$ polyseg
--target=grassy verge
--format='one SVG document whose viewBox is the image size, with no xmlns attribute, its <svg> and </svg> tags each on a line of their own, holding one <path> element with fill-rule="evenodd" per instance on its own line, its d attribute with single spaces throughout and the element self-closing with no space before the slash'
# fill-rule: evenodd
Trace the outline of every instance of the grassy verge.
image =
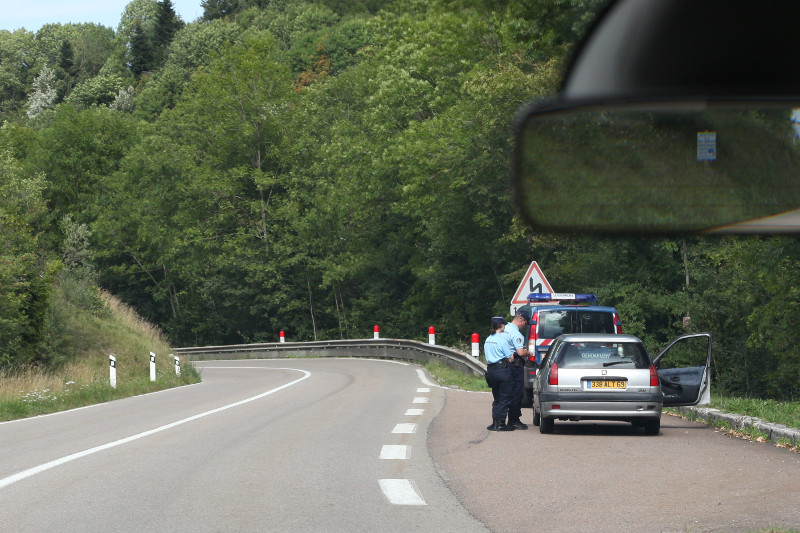
<svg viewBox="0 0 800 533">
<path fill-rule="evenodd" d="M 169 354 L 169 345 L 160 330 L 140 318 L 133 310 L 110 295 L 101 293 L 102 312 L 84 310 L 70 305 L 66 298 L 55 306 L 60 327 L 52 345 L 59 353 L 53 358 L 67 361 L 52 369 L 31 367 L 0 371 L 0 422 L 51 413 L 198 382 L 201 376 L 189 361 L 181 361 L 181 377 L 176 376 L 174 360 Z M 109 381 L 109 357 L 112 353 L 116 357 L 117 388 L 111 388 Z M 156 353 L 156 382 L 150 382 L 150 351 Z"/>
<path fill-rule="evenodd" d="M 756 417 L 768 422 L 780 424 L 795 428 L 800 428 L 800 401 L 783 401 L 752 399 L 713 395 L 711 407 L 727 412 Z"/>
<path fill-rule="evenodd" d="M 440 385 L 444 386 L 457 388 L 469 391 L 491 391 L 482 376 L 468 375 L 458 370 L 455 370 L 445 365 L 431 361 L 424 365 L 425 369 L 435 378 Z"/>
</svg>

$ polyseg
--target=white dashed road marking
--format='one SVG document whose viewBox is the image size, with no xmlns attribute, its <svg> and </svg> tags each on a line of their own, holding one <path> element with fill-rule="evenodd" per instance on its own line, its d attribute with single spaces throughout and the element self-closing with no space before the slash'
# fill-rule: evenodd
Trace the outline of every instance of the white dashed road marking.
<svg viewBox="0 0 800 533">
<path fill-rule="evenodd" d="M 394 459 L 405 460 L 409 458 L 410 454 L 410 446 L 402 445 L 384 445 L 381 450 L 380 459 Z"/>
<path fill-rule="evenodd" d="M 421 409 L 407 409 L 406 413 L 404 414 L 407 416 L 419 416 L 423 414 L 425 410 Z"/>
<path fill-rule="evenodd" d="M 411 480 L 403 479 L 382 479 L 378 481 L 384 494 L 388 499 L 390 503 L 397 505 L 427 505 L 425 501 L 418 492 L 417 488 Z"/>
<path fill-rule="evenodd" d="M 429 398 L 425 397 L 416 397 L 413 399 L 413 403 L 416 404 L 425 404 L 429 402 Z"/>
<path fill-rule="evenodd" d="M 416 433 L 417 424 L 413 423 L 401 423 L 396 425 L 392 432 L 392 433 L 397 434 L 407 434 Z"/>
</svg>

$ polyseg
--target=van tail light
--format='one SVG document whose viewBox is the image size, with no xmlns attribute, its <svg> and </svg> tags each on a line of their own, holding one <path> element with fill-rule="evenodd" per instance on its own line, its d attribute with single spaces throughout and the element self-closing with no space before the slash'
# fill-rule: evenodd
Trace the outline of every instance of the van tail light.
<svg viewBox="0 0 800 533">
<path fill-rule="evenodd" d="M 614 325 L 616 334 L 622 334 L 623 332 L 621 320 L 618 314 L 619 313 L 614 313 L 613 316 Z"/>
<path fill-rule="evenodd" d="M 538 312 L 533 312 L 529 326 L 528 345 L 528 349 L 530 353 L 529 357 L 529 361 L 536 362 L 537 349 L 538 331 Z"/>
<path fill-rule="evenodd" d="M 554 363 L 551 368 L 548 380 L 548 384 L 556 386 L 558 385 L 558 366 Z M 652 366 L 651 364 L 651 368 L 653 368 Z M 652 376 L 651 379 L 652 382 Z"/>
<path fill-rule="evenodd" d="M 660 382 L 659 381 L 658 375 L 655 368 L 653 364 L 651 362 L 650 369 L 650 386 L 652 387 L 659 386 Z"/>
</svg>

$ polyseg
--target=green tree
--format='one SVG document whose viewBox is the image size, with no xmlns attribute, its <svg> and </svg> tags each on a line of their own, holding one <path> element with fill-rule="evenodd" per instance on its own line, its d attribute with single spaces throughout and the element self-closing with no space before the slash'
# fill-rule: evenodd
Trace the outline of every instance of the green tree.
<svg viewBox="0 0 800 533">
<path fill-rule="evenodd" d="M 36 144 L 29 157 L 34 168 L 44 173 L 49 186 L 44 193 L 54 220 L 58 220 L 71 213 L 79 224 L 91 221 L 96 208 L 95 195 L 102 191 L 104 178 L 115 171 L 136 135 L 136 125 L 128 114 L 118 113 L 103 106 L 80 110 L 69 104 L 62 104 L 57 107 L 52 124 L 40 132 Z"/>
<path fill-rule="evenodd" d="M 175 11 L 171 0 L 160 0 L 157 5 L 157 13 L 154 28 L 153 46 L 156 65 L 162 65 L 166 56 L 168 47 L 183 24 Z"/>
<path fill-rule="evenodd" d="M 152 70 L 155 65 L 155 57 L 153 48 L 150 37 L 143 27 L 141 23 L 136 23 L 131 37 L 130 46 L 130 70 L 137 79 L 145 72 Z"/>
<path fill-rule="evenodd" d="M 0 231 L 3 237 L 0 247 L 0 366 L 8 366 L 30 362 L 35 358 L 34 346 L 43 314 L 43 309 L 50 288 L 45 266 L 39 261 L 39 239 L 45 208 L 41 193 L 44 187 L 44 181 L 41 175 L 30 175 L 5 147 L 0 144 L 0 174 L 3 178 L 0 182 Z"/>
<path fill-rule="evenodd" d="M 201 0 L 201 7 L 204 9 L 203 20 L 210 21 L 223 18 L 236 12 L 239 4 L 238 0 Z"/>
</svg>

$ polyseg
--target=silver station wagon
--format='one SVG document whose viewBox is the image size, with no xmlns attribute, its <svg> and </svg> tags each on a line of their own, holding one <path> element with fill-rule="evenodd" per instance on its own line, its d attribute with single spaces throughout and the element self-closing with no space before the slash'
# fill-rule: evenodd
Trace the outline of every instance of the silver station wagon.
<svg viewBox="0 0 800 533">
<path fill-rule="evenodd" d="M 711 358 L 712 342 L 711 333 L 698 333 L 678 337 L 655 358 L 651 359 L 642 341 L 635 336 L 615 334 L 573 334 L 561 335 L 554 341 L 543 360 L 532 385 L 533 407 L 533 424 L 540 427 L 540 433 L 553 433 L 555 421 L 606 420 L 625 421 L 642 428 L 649 435 L 659 435 L 662 407 L 707 404 L 710 400 L 709 366 Z"/>
</svg>

